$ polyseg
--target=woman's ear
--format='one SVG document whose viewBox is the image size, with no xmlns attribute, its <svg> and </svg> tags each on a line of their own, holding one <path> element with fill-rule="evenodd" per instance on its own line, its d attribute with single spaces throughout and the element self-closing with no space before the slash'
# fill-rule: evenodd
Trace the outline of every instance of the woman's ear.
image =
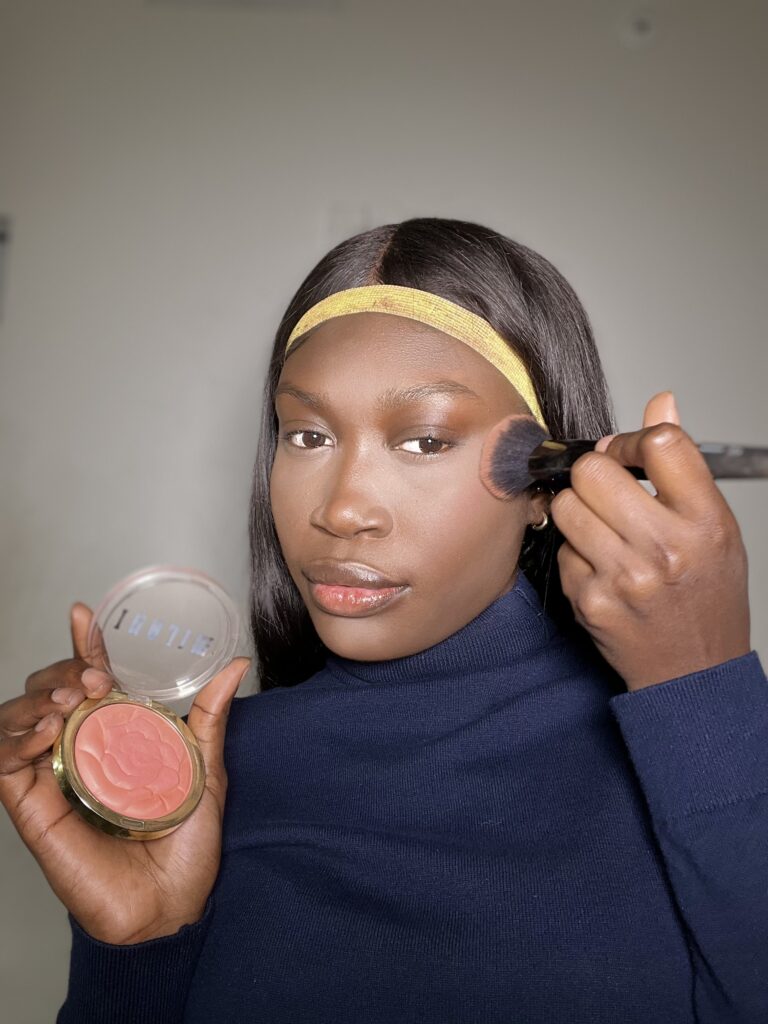
<svg viewBox="0 0 768 1024">
<path fill-rule="evenodd" d="M 552 498 L 552 494 L 548 491 L 543 489 L 537 489 L 532 492 L 530 497 L 528 511 L 528 525 L 533 526 L 537 526 L 546 525 L 546 519 L 549 515 L 549 511 Z"/>
</svg>

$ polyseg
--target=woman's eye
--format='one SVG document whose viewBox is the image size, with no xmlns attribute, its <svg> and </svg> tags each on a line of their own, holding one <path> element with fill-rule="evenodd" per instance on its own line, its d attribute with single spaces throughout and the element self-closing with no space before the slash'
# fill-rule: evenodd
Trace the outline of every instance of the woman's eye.
<svg viewBox="0 0 768 1024">
<path fill-rule="evenodd" d="M 306 430 L 299 430 L 288 433 L 285 438 L 290 445 L 303 449 L 317 449 L 326 446 L 326 442 L 330 443 L 330 439 L 328 436 L 318 432 Z"/>
<path fill-rule="evenodd" d="M 422 455 L 438 455 L 451 446 L 449 442 L 430 436 L 424 436 L 407 440 L 397 447 L 413 454 Z"/>
</svg>

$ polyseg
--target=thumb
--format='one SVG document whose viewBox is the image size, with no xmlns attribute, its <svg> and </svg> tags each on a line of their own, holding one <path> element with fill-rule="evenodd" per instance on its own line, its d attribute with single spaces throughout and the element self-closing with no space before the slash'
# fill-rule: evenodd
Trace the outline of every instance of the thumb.
<svg viewBox="0 0 768 1024">
<path fill-rule="evenodd" d="M 249 658 L 236 658 L 213 678 L 197 696 L 188 714 L 187 723 L 197 739 L 206 769 L 206 786 L 223 810 L 226 789 L 226 778 L 222 756 L 228 713 L 234 696 L 250 665 Z"/>
<path fill-rule="evenodd" d="M 646 405 L 644 412 L 642 425 L 644 429 L 663 423 L 671 423 L 680 426 L 680 418 L 675 398 L 672 391 L 659 392 L 651 398 Z M 595 451 L 606 452 L 616 435 L 606 435 L 598 440 L 595 446 Z"/>
<path fill-rule="evenodd" d="M 648 402 L 645 409 L 643 419 L 643 427 L 647 428 L 665 422 L 680 425 L 680 419 L 673 391 L 664 391 L 653 396 Z"/>
<path fill-rule="evenodd" d="M 71 607 L 70 618 L 70 625 L 74 658 L 88 659 L 88 635 L 93 613 L 83 602 L 77 602 Z"/>
</svg>

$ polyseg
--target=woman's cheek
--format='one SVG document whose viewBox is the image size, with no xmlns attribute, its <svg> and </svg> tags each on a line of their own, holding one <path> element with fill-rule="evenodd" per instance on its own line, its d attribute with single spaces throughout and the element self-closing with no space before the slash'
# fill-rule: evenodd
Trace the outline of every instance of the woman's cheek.
<svg viewBox="0 0 768 1024">
<path fill-rule="evenodd" d="M 468 581 L 474 589 L 480 580 L 484 580 L 492 599 L 514 571 L 517 565 L 527 520 L 527 507 L 524 500 L 519 499 L 509 502 L 502 502 L 486 493 L 473 495 L 475 499 L 471 504 L 458 506 L 454 512 L 457 549 L 454 556 L 457 563 L 463 565 L 467 571 Z"/>
<path fill-rule="evenodd" d="M 310 510 L 308 504 L 310 496 L 302 474 L 298 472 L 296 466 L 286 465 L 287 460 L 278 451 L 273 466 L 270 481 L 270 499 L 276 530 L 282 547 L 295 535 L 297 527 L 308 518 Z"/>
</svg>

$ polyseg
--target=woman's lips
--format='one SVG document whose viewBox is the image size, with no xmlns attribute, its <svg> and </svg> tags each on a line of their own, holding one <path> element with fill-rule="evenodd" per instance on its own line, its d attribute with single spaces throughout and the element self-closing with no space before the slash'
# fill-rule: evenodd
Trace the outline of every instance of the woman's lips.
<svg viewBox="0 0 768 1024">
<path fill-rule="evenodd" d="M 313 603 L 320 609 L 330 614 L 347 617 L 362 617 L 374 614 L 393 602 L 409 588 L 386 577 L 376 569 L 357 563 L 344 563 L 326 559 L 314 561 L 304 568 L 303 573 L 308 581 Z"/>
<path fill-rule="evenodd" d="M 406 586 L 379 588 L 373 589 L 340 585 L 318 583 L 310 581 L 310 593 L 315 604 L 322 610 L 334 615 L 346 617 L 363 617 L 374 614 L 394 601 L 408 589 Z"/>
</svg>

